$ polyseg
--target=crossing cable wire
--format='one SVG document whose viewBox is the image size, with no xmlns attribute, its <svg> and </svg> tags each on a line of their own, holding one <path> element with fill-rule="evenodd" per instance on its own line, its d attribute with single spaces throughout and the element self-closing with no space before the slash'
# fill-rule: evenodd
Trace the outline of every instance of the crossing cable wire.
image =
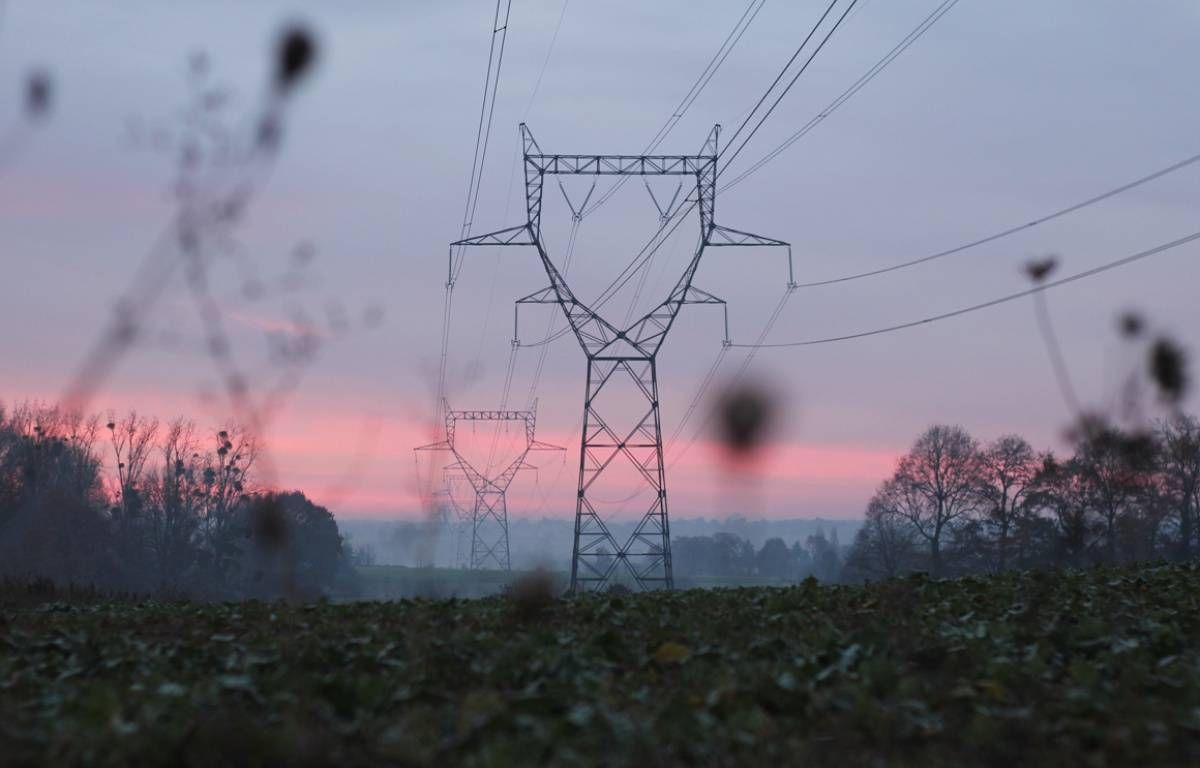
<svg viewBox="0 0 1200 768">
<path fill-rule="evenodd" d="M 729 350 L 728 346 L 723 344 L 720 349 L 697 391 L 690 402 L 682 418 L 668 440 L 668 447 L 673 446 L 697 407 L 715 376 Z"/>
<path fill-rule="evenodd" d="M 813 27 L 782 68 L 776 77 L 748 113 L 733 135 L 726 144 L 732 144 L 745 128 L 758 110 L 783 78 L 833 9 L 840 0 L 831 0 L 829 5 Z"/>
<path fill-rule="evenodd" d="M 660 238 L 670 221 L 664 221 L 650 240 L 599 296 L 592 306 L 596 310 L 609 301 L 632 277 L 637 271 L 647 264 L 657 251 L 696 206 L 698 202 L 692 197 L 686 207 L 681 206 L 669 231 Z M 802 66 L 792 78 L 735 151 L 729 162 L 740 153 L 777 107 L 857 4 L 859 0 L 851 0 L 843 12 Z M 731 146 L 785 76 L 841 0 L 832 0 L 796 50 L 763 94 L 734 134 L 727 146 Z M 537 346 L 551 343 L 569 332 L 569 328 L 541 340 L 524 346 Z M 719 168 L 716 175 L 718 179 L 723 169 Z"/>
<path fill-rule="evenodd" d="M 607 302 L 642 266 L 646 265 L 661 246 L 696 206 L 697 202 L 693 197 L 685 208 L 681 206 L 674 224 L 664 237 L 658 238 L 669 223 L 664 221 L 651 240 L 602 293 L 595 304 L 597 308 Z M 859 0 L 852 0 L 802 66 L 795 74 L 748 135 L 742 141 L 724 167 L 717 170 L 717 179 L 729 164 L 744 148 L 789 92 L 857 4 Z M 751 120 L 816 34 L 840 0 L 833 0 L 830 4 L 750 112 L 726 145 L 726 152 Z"/>
<path fill-rule="evenodd" d="M 501 270 L 503 247 L 494 245 L 492 252 L 494 263 L 484 315 L 484 320 L 480 325 L 479 339 L 473 363 L 473 369 L 478 370 L 481 363 L 487 338 L 487 333 L 491 326 L 491 320 L 499 274 Z M 502 220 L 507 221 L 511 208 L 515 177 L 515 166 L 516 152 L 520 151 L 521 143 L 519 136 L 514 154 L 514 162 L 510 169 L 508 188 L 505 198 L 504 216 Z"/>
<path fill-rule="evenodd" d="M 569 5 L 569 0 L 564 0 L 541 67 L 523 114 L 521 122 L 525 122 L 528 115 L 534 104 L 553 52 Z M 481 329 L 480 340 L 476 355 L 476 365 L 482 357 L 484 342 L 493 304 L 497 278 L 499 271 L 499 247 L 496 251 L 497 264 L 493 274 L 484 323 Z M 507 220 L 511 202 L 516 165 L 522 146 L 518 139 L 511 165 L 506 199 L 504 220 Z M 501 410 L 506 409 L 517 351 L 515 345 L 511 352 L 502 401 Z M 527 407 L 532 409 L 535 396 L 536 385 L 548 350 L 543 349 L 538 363 L 537 371 Z M 493 459 L 501 427 L 498 423 L 494 432 L 488 464 L 489 472 Z M 570 256 L 568 252 L 567 262 L 569 270 Z M 551 332 L 554 328 L 548 328 L 547 333 Z M 572 243 L 574 236 L 574 229 L 572 235 Z"/>
<path fill-rule="evenodd" d="M 469 232 L 478 202 L 478 194 L 494 113 L 495 101 L 511 9 L 511 0 L 496 0 L 494 16 L 478 126 L 461 233 L 461 238 L 465 238 Z M 442 336 L 437 391 L 435 401 L 435 429 L 443 416 L 448 358 L 453 286 L 460 271 L 464 250 L 460 246 L 457 267 L 452 253 L 447 283 L 445 289 Z M 503 25 L 499 25 L 501 4 L 506 1 Z M 497 58 L 497 35 L 500 35 L 499 54 Z M 493 77 L 493 63 L 497 64 Z M 491 87 L 491 95 L 489 100 L 489 83 Z"/>
<path fill-rule="evenodd" d="M 1004 295 L 994 299 L 912 321 L 850 334 L 789 342 L 744 344 L 732 344 L 738 348 L 757 348 L 761 349 L 809 346 L 839 342 L 885 334 L 956 317 L 1020 299 L 1037 293 L 1081 280 L 1154 256 L 1200 239 L 1200 232 L 1196 232 L 1177 239 L 1131 255 L 1055 280 L 1039 284 L 1024 290 Z"/>
<path fill-rule="evenodd" d="M 541 344 L 538 359 L 529 389 L 527 400 L 527 407 L 532 409 L 547 355 L 549 350 L 549 344 Z M 563 278 L 569 274 L 581 219 L 582 218 L 573 218 L 572 226 L 564 259 Z M 547 321 L 547 326 L 545 337 L 549 338 L 554 333 L 558 318 L 557 310 L 552 312 Z"/>
<path fill-rule="evenodd" d="M 741 144 L 725 162 L 725 170 L 729 167 L 741 153 L 749 142 L 775 110 L 825 46 L 860 0 L 850 0 L 849 4 L 840 16 L 785 87 L 781 91 L 767 110 L 758 120 L 755 125 L 743 140 Z M 747 122 L 753 117 L 754 111 L 747 118 Z"/>
<path fill-rule="evenodd" d="M 974 248 L 1029 229 L 1081 210 L 1187 167 L 1200 161 L 1200 153 L 1134 180 L 1038 218 L 956 247 L 880 269 L 832 279 L 798 284 L 797 288 L 815 287 L 844 282 L 885 273 L 927 262 Z M 765 337 L 761 335 L 753 345 L 731 344 L 732 347 L 752 349 L 735 379 L 739 379 L 746 369 L 756 350 L 773 346 L 762 343 Z M 672 445 L 695 407 L 689 405 L 689 410 L 671 438 Z M 697 435 L 705 429 L 706 423 L 698 430 Z M 773 319 L 768 321 L 768 328 L 775 323 Z M 703 386 L 696 398 L 702 397 Z M 1068 401 L 1072 398 L 1065 394 Z"/>
<path fill-rule="evenodd" d="M 602 292 L 590 306 L 594 310 L 604 306 L 635 274 L 639 263 L 644 263 L 648 250 L 649 255 L 653 255 L 652 246 L 655 251 L 684 221 L 686 213 L 695 207 L 695 203 L 691 203 L 690 207 L 674 220 L 674 223 L 660 242 L 659 239 L 669 222 L 663 222 L 655 233 L 634 258 Z M 533 347 L 547 345 L 571 332 L 570 325 L 536 342 L 521 343 L 521 347 Z"/>
<path fill-rule="evenodd" d="M 835 100 L 783 143 L 733 180 L 719 189 L 723 191 L 731 188 L 768 163 L 801 138 L 856 94 L 921 37 L 961 0 L 944 0 L 893 48 Z M 742 127 L 748 123 L 754 113 L 803 49 L 803 43 L 760 101 L 743 119 Z M 812 287 L 811 284 L 803 284 L 796 287 Z"/>
<path fill-rule="evenodd" d="M 797 288 L 808 288 L 830 285 L 880 275 L 943 258 L 1014 235 L 1092 206 L 1200 162 L 1200 154 L 1195 154 L 1171 165 L 1045 215 L 955 247 L 918 258 L 901 262 L 882 268 L 845 275 L 840 277 L 798 284 Z"/>
<path fill-rule="evenodd" d="M 518 345 L 511 345 L 505 381 L 503 388 L 499 410 L 503 411 L 507 409 L 518 351 Z M 493 465 L 502 425 L 508 422 L 498 421 L 493 432 L 493 436 L 484 475 L 490 479 L 490 472 Z"/>
<path fill-rule="evenodd" d="M 525 122 L 537 96 L 557 41 L 570 0 L 564 0 L 545 56 L 520 122 Z"/>
<path fill-rule="evenodd" d="M 895 46 L 856 81 L 802 127 L 719 190 L 725 191 L 735 186 L 790 147 L 845 103 L 876 77 L 907 49 L 915 43 L 944 16 L 957 5 L 960 0 L 945 0 L 926 17 Z"/>
<path fill-rule="evenodd" d="M 642 154 L 649 154 L 657 148 L 688 111 L 737 44 L 765 4 L 766 0 L 751 0 L 712 58 L 664 123 L 643 149 Z M 624 176 L 618 178 L 615 184 L 606 191 L 585 213 L 591 213 L 606 203 L 629 178 Z"/>
<path fill-rule="evenodd" d="M 478 195 L 494 113 L 495 101 L 511 9 L 511 0 L 507 0 L 503 26 L 499 24 L 501 7 L 505 0 L 496 0 L 495 10 L 476 138 L 460 237 L 465 238 L 469 232 L 477 207 Z M 461 269 L 464 248 L 460 246 L 458 254 L 452 255 L 444 306 L 443 336 L 435 411 L 439 419 L 445 395 L 445 374 L 448 357 L 449 331 L 453 285 Z M 499 57 L 496 56 L 498 34 L 499 38 Z"/>
<path fill-rule="evenodd" d="M 647 264 L 664 242 L 675 231 L 685 218 L 699 204 L 693 196 L 685 207 L 681 206 L 674 217 L 674 221 L 666 235 L 659 239 L 671 220 L 663 221 L 650 240 L 599 296 L 594 305 L 595 309 L 603 305 L 643 266 Z M 831 0 L 829 5 L 766 90 L 727 143 L 730 147 L 784 77 L 840 0 Z M 837 28 L 836 24 L 822 42 L 821 48 Z M 802 73 L 803 68 L 788 85 L 789 90 Z M 779 101 L 786 93 L 786 89 L 773 104 L 771 110 L 778 106 Z M 820 50 L 820 46 L 806 62 L 805 68 Z M 852 0 L 847 12 L 852 9 L 858 0 Z M 543 341 L 547 343 L 556 340 L 557 336 Z M 722 169 L 718 169 L 715 177 L 719 178 Z M 746 145 L 744 140 L 738 152 Z M 761 120 L 755 130 L 763 124 Z M 769 112 L 762 119 L 769 116 Z"/>
<path fill-rule="evenodd" d="M 738 382 L 745 374 L 759 349 L 775 325 L 794 290 L 789 286 L 785 290 L 756 339 L 756 346 L 745 357 L 733 378 L 733 382 Z M 668 464 L 671 469 L 688 451 L 697 438 L 709 427 L 715 415 L 711 412 L 703 423 L 696 429 L 682 450 Z M 688 418 L 695 409 L 693 405 L 672 435 L 667 451 L 674 447 L 677 438 L 687 424 Z M 712 380 L 711 375 L 697 393 L 693 401 L 694 405 L 699 404 Z M 723 345 L 722 353 L 732 347 L 738 345 Z M 718 366 L 723 353 L 714 367 L 713 374 Z"/>
<path fill-rule="evenodd" d="M 471 175 L 471 180 L 468 191 L 468 202 L 465 209 L 460 239 L 465 239 L 469 235 L 477 209 L 482 177 L 487 154 L 494 115 L 495 102 L 503 60 L 512 0 L 497 0 L 489 55 L 487 75 L 485 82 Z M 460 246 L 457 258 L 458 264 L 453 273 L 455 280 L 461 269 L 464 259 L 466 246 Z M 503 25 L 497 26 L 499 22 L 501 4 L 506 1 Z M 494 75 L 491 70 L 494 56 L 496 65 Z M 496 42 L 499 35 L 498 56 Z M 490 98 L 488 91 L 489 83 L 491 87 Z"/>
<path fill-rule="evenodd" d="M 672 449 L 707 392 L 724 360 L 731 345 L 723 344 L 714 361 L 690 403 L 683 417 L 677 425 L 664 448 L 664 462 Z M 790 287 L 786 289 L 770 315 L 767 322 L 757 338 L 760 343 L 768 336 L 777 321 L 794 290 Z M 668 469 L 672 468 L 685 455 L 699 435 L 707 429 L 713 418 L 711 413 L 703 424 L 698 428 L 681 451 L 668 462 Z M 733 380 L 738 382 L 745 373 L 758 350 L 752 348 L 744 359 Z M 625 511 L 624 503 L 619 511 Z M 625 501 L 633 499 L 632 495 Z"/>
<path fill-rule="evenodd" d="M 535 101 L 552 55 L 569 5 L 569 0 L 564 0 L 561 10 L 539 73 L 524 112 L 527 117 Z M 517 345 L 513 345 L 510 353 L 500 407 L 502 411 L 506 409 L 509 400 L 517 356 L 519 349 Z M 533 384 L 531 388 L 528 407 L 532 409 L 537 385 L 548 349 L 543 348 L 538 363 Z M 494 431 L 487 466 L 487 473 L 489 474 L 495 458 L 501 427 L 498 423 Z M 565 269 L 569 270 L 570 258 L 578 225 L 577 220 L 573 227 Z M 509 192 L 508 199 L 511 203 L 512 184 L 517 156 L 514 152 L 513 164 L 510 169 Z M 488 313 L 489 317 L 497 275 L 493 274 L 492 290 L 489 292 Z M 482 353 L 482 334 L 477 360 Z M 495 97 L 493 92 L 492 106 L 494 110 Z M 551 326 L 546 333 L 553 331 Z M 500 270 L 497 263 L 496 273 Z M 508 204 L 506 202 L 506 219 Z M 501 47 L 501 57 L 504 51 Z"/>
</svg>

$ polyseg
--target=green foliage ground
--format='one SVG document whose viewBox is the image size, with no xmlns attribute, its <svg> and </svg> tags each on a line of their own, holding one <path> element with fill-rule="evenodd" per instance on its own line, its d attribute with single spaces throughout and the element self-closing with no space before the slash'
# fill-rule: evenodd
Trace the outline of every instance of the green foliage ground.
<svg viewBox="0 0 1200 768">
<path fill-rule="evenodd" d="M 80 601 L 45 604 L 9 599 L 0 616 L 0 758 L 3 764 L 215 765 L 376 764 L 416 765 L 677 764 L 704 765 L 1151 765 L 1200 763 L 1200 568 L 1166 565 L 1135 570 L 1027 574 L 937 582 L 917 577 L 867 586 L 739 589 L 554 601 L 545 606 L 536 598 L 288 606 L 257 603 L 218 605 Z"/>
</svg>

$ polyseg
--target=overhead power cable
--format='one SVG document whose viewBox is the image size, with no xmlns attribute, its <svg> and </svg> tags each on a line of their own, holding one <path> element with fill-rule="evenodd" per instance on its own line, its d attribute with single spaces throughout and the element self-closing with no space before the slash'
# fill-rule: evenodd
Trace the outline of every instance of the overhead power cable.
<svg viewBox="0 0 1200 768">
<path fill-rule="evenodd" d="M 667 447 L 667 453 L 674 447 L 677 438 L 683 431 L 687 423 L 713 381 L 715 372 L 724 354 L 732 346 L 723 344 L 716 363 L 694 398 L 692 404 L 672 435 L 670 443 Z M 794 290 L 789 286 L 782 295 L 756 339 L 756 345 L 761 345 L 768 336 L 781 315 Z M 703 423 L 698 427 L 681 450 L 670 461 L 669 467 L 673 467 L 688 451 L 693 443 L 710 425 L 716 413 L 710 412 Z M 734 384 L 739 382 L 745 375 L 758 351 L 758 346 L 751 349 L 742 362 L 732 380 Z"/>
<path fill-rule="evenodd" d="M 695 198 L 690 198 L 686 206 L 680 206 L 675 215 L 661 222 L 659 228 L 645 245 L 599 295 L 591 305 L 594 310 L 602 307 L 644 266 L 648 264 L 655 254 L 696 206 Z M 841 0 L 833 0 L 826 9 L 746 117 L 727 145 L 727 149 L 753 119 L 758 110 L 768 99 L 824 23 Z M 851 0 L 843 12 L 802 66 L 795 74 L 735 151 L 734 156 L 741 151 L 790 90 L 855 6 L 859 0 Z M 569 332 L 568 327 L 544 339 L 521 346 L 538 346 L 551 343 Z M 721 172 L 718 168 L 718 179 Z"/>
<path fill-rule="evenodd" d="M 994 299 L 912 321 L 850 334 L 789 342 L 745 344 L 731 344 L 737 348 L 778 348 L 807 346 L 839 342 L 885 334 L 947 319 L 989 308 L 1087 278 L 1154 256 L 1200 239 L 1200 231 L 1137 253 L 1055 280 L 1039 284 L 1027 289 L 1008 294 Z"/>
<path fill-rule="evenodd" d="M 851 0 L 848 5 L 793 77 L 777 96 L 765 113 L 761 116 L 736 150 L 728 157 L 722 170 L 727 169 L 737 158 L 790 91 L 855 7 L 859 0 Z M 754 116 L 753 110 L 742 127 Z M 822 16 L 821 22 L 826 18 Z"/>
<path fill-rule="evenodd" d="M 661 246 L 696 206 L 696 199 L 690 199 L 686 207 L 681 206 L 675 221 L 665 236 L 659 237 L 670 221 L 664 221 L 650 241 L 600 296 L 594 306 L 600 306 L 619 290 L 642 267 L 648 265 Z M 858 0 L 851 0 L 844 10 L 803 64 L 738 146 L 723 167 L 717 169 L 717 178 L 740 153 L 789 92 L 857 4 Z M 816 22 L 727 143 L 720 156 L 724 156 L 788 72 L 841 0 L 833 0 Z"/>
<path fill-rule="evenodd" d="M 798 289 L 830 285 L 884 274 L 946 257 L 1011 236 L 1087 208 L 1175 172 L 1200 162 L 1200 154 L 1196 154 L 1171 165 L 1081 201 L 1034 219 L 958 246 L 922 257 L 901 262 L 882 268 L 845 275 L 840 277 L 797 284 Z"/>
<path fill-rule="evenodd" d="M 843 105 L 883 71 L 890 64 L 931 29 L 938 21 L 958 4 L 959 0 L 944 0 L 894 47 L 848 88 L 797 131 L 729 182 L 720 188 L 722 192 L 732 188 L 760 169 L 799 140 Z"/>
<path fill-rule="evenodd" d="M 520 122 L 525 122 L 537 96 L 561 30 L 567 9 L 569 4 L 569 0 L 564 0 L 542 64 Z"/>
<path fill-rule="evenodd" d="M 485 80 L 483 85 L 481 105 L 460 238 L 465 238 L 469 233 L 476 211 L 494 114 L 495 101 L 503 58 L 511 9 L 511 0 L 496 0 Z M 461 247 L 457 256 L 451 254 L 448 278 L 445 289 L 441 347 L 439 358 L 439 369 L 435 402 L 435 428 L 439 428 L 442 417 L 446 391 L 446 376 L 449 354 L 449 342 L 452 308 L 453 287 L 461 268 L 464 253 Z M 499 17 L 504 7 L 504 17 L 502 25 Z"/>
<path fill-rule="evenodd" d="M 675 127 L 700 95 L 737 44 L 761 10 L 767 0 L 751 0 L 714 55 L 684 96 L 652 138 L 643 149 L 642 154 L 648 154 L 654 151 Z M 620 177 L 597 201 L 584 211 L 585 216 L 605 204 L 623 185 L 629 177 Z"/>
<path fill-rule="evenodd" d="M 762 105 L 782 80 L 792 65 L 800 55 L 808 43 L 816 33 L 820 26 L 833 10 L 839 0 L 831 0 L 829 5 L 779 72 L 770 85 L 747 114 L 732 136 L 728 139 L 727 144 L 732 144 L 746 127 Z"/>
<path fill-rule="evenodd" d="M 487 73 L 485 81 L 469 186 L 460 239 L 464 239 L 469 235 L 476 212 L 494 115 L 495 101 L 503 60 L 512 0 L 497 0 L 495 10 Z M 465 249 L 460 247 L 457 257 L 457 264 L 452 271 L 452 278 L 456 279 L 461 269 Z M 503 23 L 499 22 L 502 4 L 505 9 Z M 496 68 L 493 74 L 493 60 Z"/>
</svg>

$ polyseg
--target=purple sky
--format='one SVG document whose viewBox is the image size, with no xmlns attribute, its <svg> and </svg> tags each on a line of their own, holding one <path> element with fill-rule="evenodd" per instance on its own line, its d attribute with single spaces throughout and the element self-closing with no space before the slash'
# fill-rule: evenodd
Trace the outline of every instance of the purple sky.
<svg viewBox="0 0 1200 768">
<path fill-rule="evenodd" d="M 0 136 L 18 121 L 23 77 L 32 66 L 46 67 L 57 83 L 54 114 L 0 170 L 0 400 L 55 399 L 98 336 L 113 303 L 171 215 L 172 158 L 130 146 L 130 125 L 168 122 L 184 103 L 187 57 L 204 49 L 243 114 L 262 96 L 272 34 L 288 19 L 304 19 L 320 32 L 321 66 L 292 109 L 284 151 L 237 239 L 264 276 L 281 275 L 297 242 L 312 242 L 318 255 L 296 297 L 226 307 L 244 353 L 259 365 L 267 353 L 261 334 L 287 319 L 290 303 L 384 309 L 384 324 L 330 339 L 267 437 L 283 478 L 348 516 L 414 514 L 414 446 L 428 435 L 439 346 L 447 243 L 459 235 L 494 4 L 485 0 L 414 3 L 97 3 L 9 1 L 0 15 Z M 720 223 L 793 242 L 798 281 L 820 280 L 925 255 L 1033 219 L 1200 152 L 1200 103 L 1194 94 L 1200 11 L 1191 1 L 1045 0 L 1034 4 L 964 1 L 852 100 L 750 179 L 717 198 Z M 789 414 L 752 480 L 732 490 L 704 436 L 669 475 L 673 515 L 857 516 L 895 458 L 930 422 L 960 423 L 983 441 L 1017 431 L 1041 448 L 1058 448 L 1069 414 L 1059 396 L 1029 300 L 894 334 L 824 346 L 761 351 L 751 370 L 781 393 Z M 474 232 L 522 223 L 516 123 L 526 119 L 545 152 L 639 152 L 694 81 L 746 5 L 741 2 L 570 2 L 538 91 L 533 93 L 563 4 L 515 0 Z M 1020 266 L 1032 256 L 1059 253 L 1065 275 L 1195 232 L 1200 164 L 1050 224 L 919 268 L 794 294 L 769 341 L 847 334 L 954 309 L 1027 286 Z M 1110 407 L 1139 353 L 1116 337 L 1114 317 L 1132 307 L 1195 351 L 1200 317 L 1200 245 L 1192 244 L 1051 293 L 1050 306 L 1076 388 L 1089 407 Z M 454 294 L 449 395 L 455 408 L 496 407 L 501 399 L 512 329 L 512 300 L 546 285 L 531 248 L 473 250 Z M 714 122 L 732 132 L 826 5 L 768 0 L 734 52 L 660 148 L 665 153 L 697 152 Z M 746 166 L 818 113 L 940 3 L 863 1 L 737 161 Z M 538 391 L 541 436 L 570 449 L 517 483 L 510 513 L 567 515 L 572 505 L 584 371 L 582 354 L 569 336 L 551 347 Z M 216 383 L 206 359 L 146 344 L 127 355 L 93 405 L 216 422 L 222 413 L 196 396 Z M 571 283 L 585 298 L 596 294 L 656 228 L 656 213 L 642 185 L 633 182 L 580 228 Z M 783 259 L 776 252 L 724 249 L 707 253 L 696 284 L 728 300 L 733 341 L 753 341 L 784 288 Z M 721 316 L 708 308 L 688 308 L 660 357 L 665 429 L 670 436 L 720 348 Z M 651 265 L 646 295 L 665 293 L 696 236 L 689 221 Z M 198 331 L 183 289 L 176 286 L 151 319 L 156 332 L 185 340 Z M 557 186 L 546 191 L 546 244 L 561 259 L 569 223 Z M 536 349 L 518 353 L 511 405 L 523 404 L 537 359 Z M 232 264 L 220 264 L 213 280 L 231 297 L 242 279 Z M 543 332 L 547 313 L 523 314 L 523 338 Z M 745 351 L 733 350 L 720 373 L 735 372 Z M 590 182 L 569 178 L 568 191 L 578 200 Z"/>
</svg>

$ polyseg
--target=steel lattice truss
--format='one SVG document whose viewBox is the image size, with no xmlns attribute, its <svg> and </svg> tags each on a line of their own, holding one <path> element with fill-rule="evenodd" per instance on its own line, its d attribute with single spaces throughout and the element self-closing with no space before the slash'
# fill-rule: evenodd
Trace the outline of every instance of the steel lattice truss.
<svg viewBox="0 0 1200 768">
<path fill-rule="evenodd" d="M 724 227 L 715 222 L 719 125 L 715 126 L 698 155 L 544 155 L 525 124 L 521 124 L 527 213 L 526 223 L 451 243 L 451 247 L 481 245 L 524 245 L 536 248 L 550 284 L 517 303 L 558 303 L 588 360 L 570 591 L 594 591 L 603 588 L 618 572 L 628 574 L 639 589 L 673 588 L 673 578 L 656 362 L 658 352 L 683 305 L 697 303 L 724 305 L 724 301 L 691 285 L 707 246 L 776 246 L 788 248 L 789 286 L 791 282 L 791 248 L 786 242 Z M 687 200 L 699 212 L 700 245 L 665 299 L 626 328 L 616 327 L 575 295 L 548 255 L 541 236 L 543 183 L 546 175 L 682 176 L 695 178 Z M 627 460 L 647 487 L 649 503 L 629 538 L 619 544 L 596 509 L 590 492 L 596 482 L 619 458 Z M 640 420 L 618 427 L 602 413 L 596 398 L 618 381 L 644 399 Z"/>
<path fill-rule="evenodd" d="M 451 471 L 459 471 L 466 477 L 474 492 L 474 505 L 470 516 L 471 542 L 469 568 L 474 570 L 490 567 L 511 570 L 507 518 L 506 491 L 519 471 L 535 468 L 525 460 L 531 451 L 565 450 L 561 447 L 535 440 L 536 410 L 452 410 L 445 405 L 445 440 L 416 448 L 417 451 L 450 451 L 454 457 L 454 462 L 445 468 Z M 525 435 L 524 447 L 514 459 L 497 474 L 491 476 L 479 470 L 459 452 L 455 442 L 456 426 L 459 421 L 484 422 L 523 422 Z"/>
</svg>

